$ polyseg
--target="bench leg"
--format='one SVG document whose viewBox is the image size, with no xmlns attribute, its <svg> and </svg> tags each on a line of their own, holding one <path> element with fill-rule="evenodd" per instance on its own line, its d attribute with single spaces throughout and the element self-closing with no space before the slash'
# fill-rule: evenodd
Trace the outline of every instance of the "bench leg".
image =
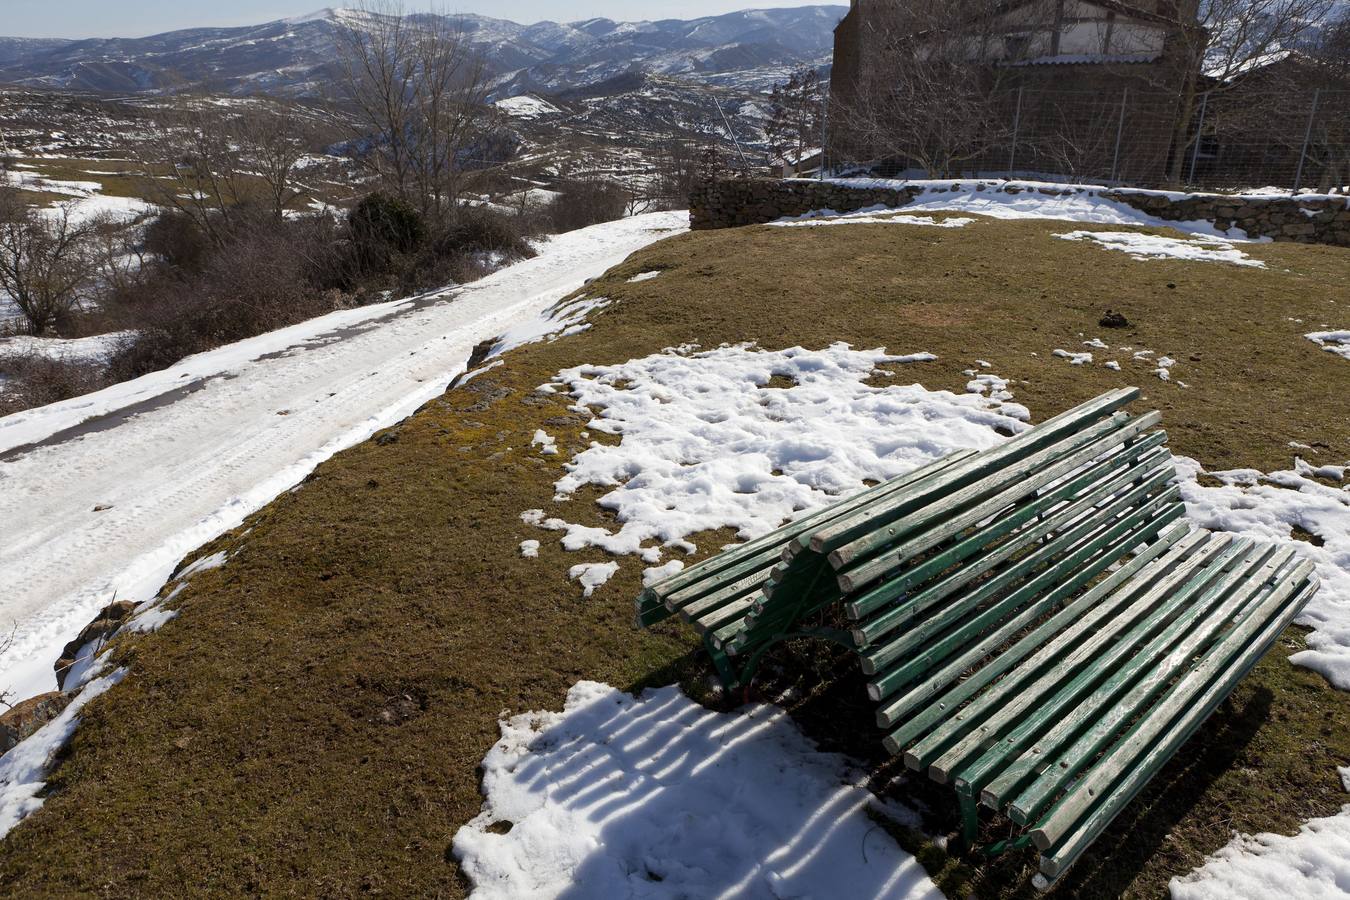
<svg viewBox="0 0 1350 900">
<path fill-rule="evenodd" d="M 961 838 L 964 850 L 974 850 L 978 835 L 978 803 L 975 797 L 958 794 L 961 820 Z"/>
<path fill-rule="evenodd" d="M 729 692 L 733 691 L 740 686 L 741 678 L 733 665 L 729 656 L 722 650 L 714 646 L 711 640 L 705 637 L 704 642 L 705 648 L 712 661 L 717 674 L 725 689 Z"/>
</svg>

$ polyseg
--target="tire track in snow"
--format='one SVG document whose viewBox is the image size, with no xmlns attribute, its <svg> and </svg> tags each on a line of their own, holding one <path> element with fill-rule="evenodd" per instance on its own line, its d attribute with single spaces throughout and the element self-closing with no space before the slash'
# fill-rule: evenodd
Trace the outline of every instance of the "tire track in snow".
<svg viewBox="0 0 1350 900">
<path fill-rule="evenodd" d="M 190 359 L 164 372 L 0 423 L 0 501 L 0 624 L 18 623 L 15 645 L 0 660 L 0 688 L 24 696 L 55 688 L 52 665 L 65 642 L 111 599 L 145 600 L 154 594 L 183 556 L 230 528 L 302 479 L 322 461 L 405 417 L 444 391 L 477 344 L 531 318 L 642 247 L 686 228 L 685 214 L 661 212 L 557 236 L 535 257 L 468 286 L 374 309 L 364 316 L 347 311 L 286 330 L 283 342 L 271 334 Z M 92 415 L 114 424 L 79 426 Z"/>
</svg>

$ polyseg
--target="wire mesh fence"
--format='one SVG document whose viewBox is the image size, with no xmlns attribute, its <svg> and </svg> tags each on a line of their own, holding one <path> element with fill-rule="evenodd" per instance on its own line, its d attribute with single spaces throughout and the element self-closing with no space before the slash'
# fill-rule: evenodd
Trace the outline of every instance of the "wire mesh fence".
<svg viewBox="0 0 1350 900">
<path fill-rule="evenodd" d="M 1274 86 L 1237 92 L 1200 93 L 1186 117 L 1177 93 L 1125 87 L 1115 90 L 1035 89 L 1023 87 L 1000 92 L 989 106 L 992 120 L 980 145 L 958 155 L 959 165 L 945 173 L 915 171 L 903 158 L 881 167 L 889 172 L 940 177 L 1002 176 L 1154 187 L 1165 186 L 1227 191 L 1272 188 L 1284 191 L 1350 192 L 1350 90 L 1290 90 Z M 827 163 L 836 172 L 872 162 L 836 156 Z"/>
</svg>

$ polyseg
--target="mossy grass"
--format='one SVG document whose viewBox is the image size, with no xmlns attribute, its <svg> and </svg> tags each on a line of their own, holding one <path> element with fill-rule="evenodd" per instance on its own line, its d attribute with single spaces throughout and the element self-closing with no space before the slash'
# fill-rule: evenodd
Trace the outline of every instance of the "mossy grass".
<svg viewBox="0 0 1350 900">
<path fill-rule="evenodd" d="M 568 365 L 617 363 L 684 343 L 822 347 L 833 341 L 940 355 L 938 361 L 902 366 L 875 381 L 963 392 L 976 359 L 986 360 L 1039 420 L 1113 387 L 1136 384 L 1164 415 L 1173 449 L 1213 468 L 1288 468 L 1293 440 L 1317 448 L 1317 463 L 1350 459 L 1350 364 L 1301 337 L 1324 324 L 1346 328 L 1350 252 L 1329 247 L 1274 244 L 1246 248 L 1267 270 L 1178 261 L 1146 261 L 1054 236 L 1080 224 L 980 220 L 964 229 L 875 224 L 805 229 L 755 228 L 685 235 L 642 251 L 584 290 L 616 300 L 584 333 L 511 351 L 501 365 L 430 403 L 402 424 L 320 466 L 307 481 L 195 555 L 229 550 L 225 566 L 199 574 L 174 602 L 182 614 L 156 635 L 119 642 L 114 653 L 130 672 L 122 684 L 86 708 L 82 725 L 53 775 L 44 807 L 0 844 L 0 892 L 8 896 L 242 894 L 460 896 L 468 890 L 449 850 L 455 830 L 481 808 L 477 768 L 504 712 L 559 708 L 569 685 L 590 678 L 628 689 L 677 682 L 706 703 L 735 707 L 710 687 L 709 670 L 688 631 L 669 625 L 639 633 L 631 621 L 642 565 L 632 558 L 588 601 L 565 573 L 601 552 L 563 553 L 554 536 L 521 523 L 518 513 L 537 506 L 576 523 L 614 525 L 591 490 L 555 503 L 552 486 L 567 459 L 596 437 L 563 398 L 534 390 Z M 1334 767 L 1350 762 L 1350 697 L 1285 659 L 1303 640 L 1294 628 L 1063 882 L 1061 896 L 1155 896 L 1240 831 L 1295 831 L 1300 821 L 1337 811 L 1346 799 Z M 858 678 L 845 660 L 811 645 L 789 644 L 768 663 L 760 697 L 781 700 L 821 746 L 857 756 L 880 794 L 895 794 L 924 811 L 924 828 L 896 831 L 951 896 L 1029 897 L 1030 853 L 990 860 L 952 857 L 926 836 L 955 828 L 950 796 L 883 757 Z M 1093 366 L 1072 366 L 1051 353 L 1095 339 L 1173 356 L 1172 382 L 1164 383 L 1128 351 L 1098 352 Z M 529 438 L 541 426 L 557 437 L 560 456 L 540 456 Z M 1109 333 L 1096 324 L 1107 308 L 1124 312 L 1132 326 Z M 695 537 L 703 556 L 732 538 L 726 532 Z M 539 559 L 521 559 L 517 545 L 528 537 L 542 540 Z M 656 268 L 662 276 L 631 285 L 626 279 Z"/>
</svg>

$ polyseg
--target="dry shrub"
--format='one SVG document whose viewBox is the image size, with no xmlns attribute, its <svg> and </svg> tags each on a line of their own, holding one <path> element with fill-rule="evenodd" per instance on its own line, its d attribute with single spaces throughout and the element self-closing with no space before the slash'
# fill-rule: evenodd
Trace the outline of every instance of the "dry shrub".
<svg viewBox="0 0 1350 900">
<path fill-rule="evenodd" d="M 106 368 L 102 363 L 91 361 L 54 359 L 42 353 L 0 355 L 0 415 L 8 415 L 19 411 L 62 401 L 100 389 L 107 384 Z"/>
</svg>

